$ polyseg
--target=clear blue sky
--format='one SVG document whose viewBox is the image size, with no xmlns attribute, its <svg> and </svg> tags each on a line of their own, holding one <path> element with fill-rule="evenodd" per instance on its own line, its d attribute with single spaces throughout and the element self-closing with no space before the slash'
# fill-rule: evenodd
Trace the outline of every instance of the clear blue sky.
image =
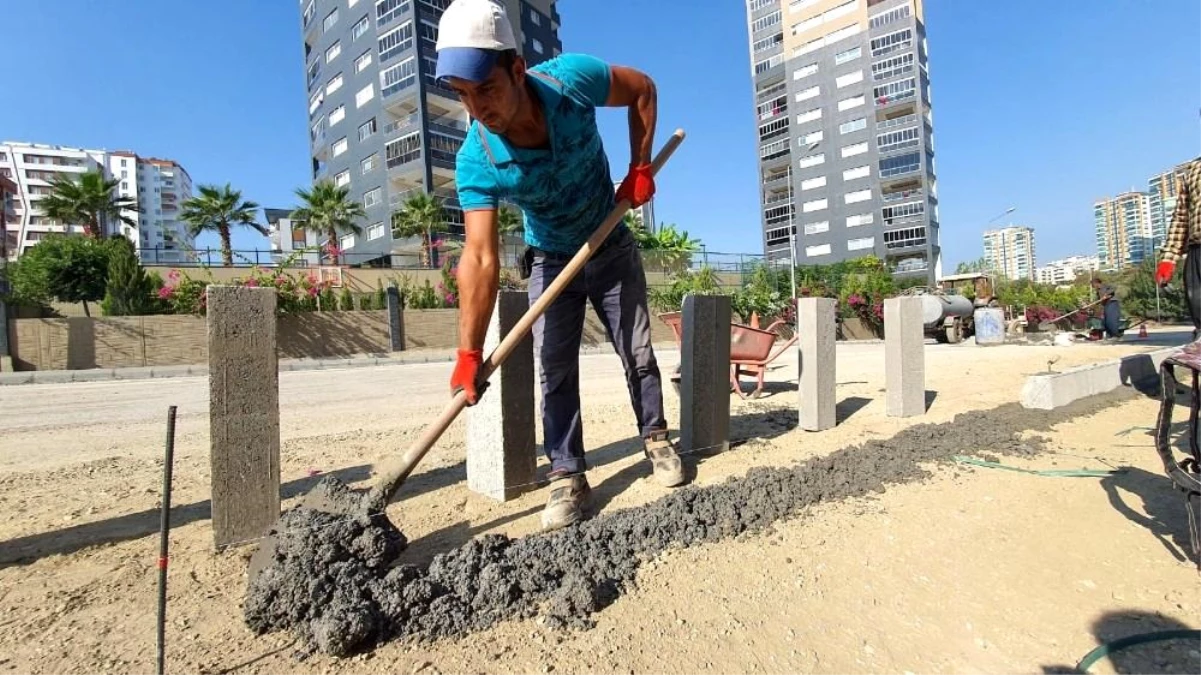
<svg viewBox="0 0 1201 675">
<path fill-rule="evenodd" d="M 1201 154 L 1201 5 L 1197 0 L 925 0 L 945 268 L 981 256 L 983 224 L 1013 205 L 1012 222 L 1035 227 L 1040 260 L 1093 251 L 1092 202 L 1098 197 L 1145 186 L 1149 175 Z M 231 183 L 265 207 L 293 207 L 293 189 L 308 182 L 307 125 L 301 41 L 296 0 L 208 0 L 201 2 L 46 0 L 19 2 L 3 2 L 5 68 L 0 120 L 0 138 L 135 151 L 179 160 L 197 183 Z M 756 172 L 756 135 L 743 0 L 561 0 L 563 47 L 644 69 L 657 79 L 660 91 L 659 140 L 680 126 L 689 137 L 658 181 L 657 219 L 678 224 L 716 251 L 760 252 Z M 629 160 L 625 113 L 610 109 L 600 117 L 616 180 Z M 243 232 L 234 238 L 237 247 L 267 247 L 260 235 Z"/>
</svg>

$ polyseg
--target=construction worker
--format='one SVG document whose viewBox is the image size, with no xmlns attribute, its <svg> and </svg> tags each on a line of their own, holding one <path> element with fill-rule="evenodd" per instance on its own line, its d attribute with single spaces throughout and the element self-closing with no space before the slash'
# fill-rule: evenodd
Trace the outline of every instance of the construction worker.
<svg viewBox="0 0 1201 675">
<path fill-rule="evenodd" d="M 1201 336 L 1201 156 L 1187 163 L 1182 180 L 1178 185 L 1176 205 L 1171 223 L 1165 240 L 1155 278 L 1156 283 L 1162 286 L 1170 282 L 1180 257 L 1187 256 L 1183 272 L 1185 296 L 1194 328 L 1192 339 L 1196 342 Z"/>
<path fill-rule="evenodd" d="M 1103 337 L 1114 338 L 1120 338 L 1125 333 L 1121 327 L 1121 311 L 1116 290 L 1112 285 L 1106 284 L 1098 277 L 1093 277 L 1091 281 L 1092 288 L 1095 294 L 1095 300 L 1102 303 L 1102 325 Z"/>
<path fill-rule="evenodd" d="M 530 303 L 534 303 L 622 198 L 635 208 L 649 201 L 656 190 L 650 163 L 657 108 L 656 85 L 645 73 L 582 54 L 563 54 L 529 69 L 519 53 L 504 6 L 492 0 L 454 0 L 440 17 L 435 78 L 457 93 L 473 120 L 456 157 L 457 192 L 465 220 L 466 240 L 458 268 L 460 295 L 460 341 L 451 390 L 464 389 L 472 406 L 482 393 L 479 377 L 485 333 L 496 299 L 499 269 L 497 211 L 502 198 L 523 210 Z M 533 327 L 534 349 L 539 358 L 544 451 L 550 461 L 550 493 L 541 520 L 547 531 L 580 521 L 592 492 L 587 480 L 579 386 L 579 353 L 587 303 L 592 304 L 622 362 L 637 426 L 656 481 L 670 488 L 685 483 L 683 466 L 668 433 L 664 412 L 660 372 L 651 343 L 646 281 L 640 255 L 630 231 L 621 223 Z M 609 166 L 596 121 L 596 109 L 603 106 L 628 108 L 631 157 L 628 173 L 615 194 Z"/>
</svg>

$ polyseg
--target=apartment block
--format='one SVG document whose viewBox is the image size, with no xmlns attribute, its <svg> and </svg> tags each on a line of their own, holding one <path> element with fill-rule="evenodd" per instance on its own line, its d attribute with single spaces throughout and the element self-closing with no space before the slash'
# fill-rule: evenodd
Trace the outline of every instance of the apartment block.
<svg viewBox="0 0 1201 675">
<path fill-rule="evenodd" d="M 181 204 L 192 196 L 192 181 L 186 170 L 174 160 L 140 156 L 133 152 L 97 150 L 36 143 L 4 142 L 0 144 L 0 176 L 7 177 L 17 185 L 17 193 L 13 202 L 14 216 L 7 229 L 11 244 L 8 248 L 8 255 L 13 259 L 51 233 L 84 232 L 81 224 L 66 224 L 49 219 L 39 211 L 38 202 L 52 191 L 51 182 L 58 175 L 76 176 L 87 172 L 100 171 L 106 178 L 119 180 L 117 195 L 138 200 L 138 211 L 124 214 L 134 221 L 133 226 L 114 219 L 101 225 L 104 236 L 120 233 L 133 242 L 144 264 L 185 262 L 194 259 L 194 238 L 189 235 L 185 224 L 179 218 Z"/>
<path fill-rule="evenodd" d="M 824 264 L 873 254 L 883 259 L 895 275 L 926 277 L 930 282 L 941 275 L 937 191 L 927 45 L 922 0 L 746 0 L 758 138 L 761 223 L 767 260 L 789 260 L 791 235 L 795 235 L 797 264 Z"/>
<path fill-rule="evenodd" d="M 1158 250 L 1165 242 L 1168 229 L 1174 213 L 1180 182 L 1183 180 L 1186 164 L 1182 163 L 1174 168 L 1151 177 L 1148 181 L 1148 214 L 1153 250 Z"/>
<path fill-rule="evenodd" d="M 1034 231 L 1031 227 L 1017 226 L 1010 226 L 984 232 L 984 257 L 993 272 L 1012 280 L 1026 279 L 1035 280 L 1036 254 Z"/>
<path fill-rule="evenodd" d="M 278 265 L 286 259 L 291 261 L 291 266 L 321 266 L 321 255 L 318 250 L 324 237 L 317 233 L 306 229 L 303 223 L 291 220 L 291 209 L 264 208 L 263 211 L 268 228 L 272 251 L 273 262 Z"/>
<path fill-rule="evenodd" d="M 9 251 L 15 251 L 18 238 L 15 230 L 10 229 L 10 225 L 15 225 L 17 221 L 14 206 L 18 193 L 18 187 L 14 181 L 4 175 L 0 175 L 0 267 L 10 256 Z"/>
<path fill-rule="evenodd" d="M 1142 263 L 1146 259 L 1155 257 L 1155 250 L 1151 221 L 1148 194 L 1131 190 L 1111 198 L 1099 199 L 1094 204 L 1094 215 L 1097 253 L 1103 270 L 1115 270 Z"/>
<path fill-rule="evenodd" d="M 437 25 L 450 0 L 301 0 L 299 5 L 306 83 L 309 98 L 310 142 L 313 181 L 327 179 L 348 188 L 352 199 L 361 202 L 367 214 L 362 235 L 345 234 L 338 243 L 347 263 L 383 267 L 417 261 L 416 243 L 393 240 L 390 219 L 409 196 L 422 191 L 442 198 L 452 233 L 461 233 L 463 220 L 455 189 L 455 155 L 464 138 L 470 121 L 456 94 L 435 82 Z M 553 0 L 503 0 L 523 55 L 531 67 L 562 52 L 558 32 L 560 18 Z"/>
<path fill-rule="evenodd" d="M 1101 270 L 1101 263 L 1098 256 L 1073 256 L 1049 262 L 1037 268 L 1035 274 L 1035 280 L 1040 283 L 1047 284 L 1069 284 L 1082 274 Z"/>
</svg>

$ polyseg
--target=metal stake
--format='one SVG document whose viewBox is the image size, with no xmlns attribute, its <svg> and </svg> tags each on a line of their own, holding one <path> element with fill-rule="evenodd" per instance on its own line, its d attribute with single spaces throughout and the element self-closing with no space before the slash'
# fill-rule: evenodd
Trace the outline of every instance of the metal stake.
<svg viewBox="0 0 1201 675">
<path fill-rule="evenodd" d="M 166 593 L 168 558 L 168 533 L 170 526 L 170 516 L 172 472 L 175 430 L 176 406 L 171 405 L 168 412 L 167 434 L 164 464 L 163 491 L 160 530 L 160 551 L 158 561 L 159 578 L 157 638 L 157 675 L 164 675 L 165 653 Z"/>
</svg>

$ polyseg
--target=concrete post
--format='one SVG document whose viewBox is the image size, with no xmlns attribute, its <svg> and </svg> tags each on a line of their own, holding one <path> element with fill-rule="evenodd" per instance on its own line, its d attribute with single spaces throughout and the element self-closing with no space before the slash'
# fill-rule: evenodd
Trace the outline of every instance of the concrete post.
<svg viewBox="0 0 1201 675">
<path fill-rule="evenodd" d="M 13 364 L 10 350 L 9 331 L 8 308 L 6 302 L 0 296 L 0 372 L 13 372 Z M 0 268 L 0 293 L 7 292 L 2 268 Z M 0 226 L 0 235 L 3 235 L 2 229 Z M 1 201 L 0 208 L 3 208 Z"/>
<path fill-rule="evenodd" d="M 887 415 L 895 417 L 907 417 L 925 414 L 924 337 L 922 302 L 917 296 L 886 298 L 884 305 L 885 357 Z"/>
<path fill-rule="evenodd" d="M 280 429 L 277 350 L 276 293 L 275 289 L 209 285 L 207 295 L 208 360 L 209 365 L 212 519 L 215 547 L 219 548 L 265 535 L 280 515 Z"/>
<path fill-rule="evenodd" d="M 682 313 L 681 378 L 680 449 L 686 451 L 723 452 L 729 448 L 731 307 L 729 296 L 709 296 L 687 295 L 684 300 Z"/>
<path fill-rule="evenodd" d="M 389 286 L 386 291 L 391 343 L 391 351 L 403 351 L 405 346 L 403 307 L 401 301 L 399 290 L 396 286 Z"/>
<path fill-rule="evenodd" d="M 797 305 L 797 324 L 799 367 L 799 424 L 802 429 L 813 431 L 825 430 L 836 426 L 836 300 L 831 298 L 800 298 Z"/>
<path fill-rule="evenodd" d="M 477 404 L 466 409 L 467 425 L 467 482 L 470 490 L 504 502 L 531 488 L 535 478 L 536 458 L 533 336 L 527 335 L 490 379 L 487 389 Z M 530 307 L 526 292 L 500 291 L 486 334 L 484 349 L 485 355 L 492 351 Z"/>
</svg>

